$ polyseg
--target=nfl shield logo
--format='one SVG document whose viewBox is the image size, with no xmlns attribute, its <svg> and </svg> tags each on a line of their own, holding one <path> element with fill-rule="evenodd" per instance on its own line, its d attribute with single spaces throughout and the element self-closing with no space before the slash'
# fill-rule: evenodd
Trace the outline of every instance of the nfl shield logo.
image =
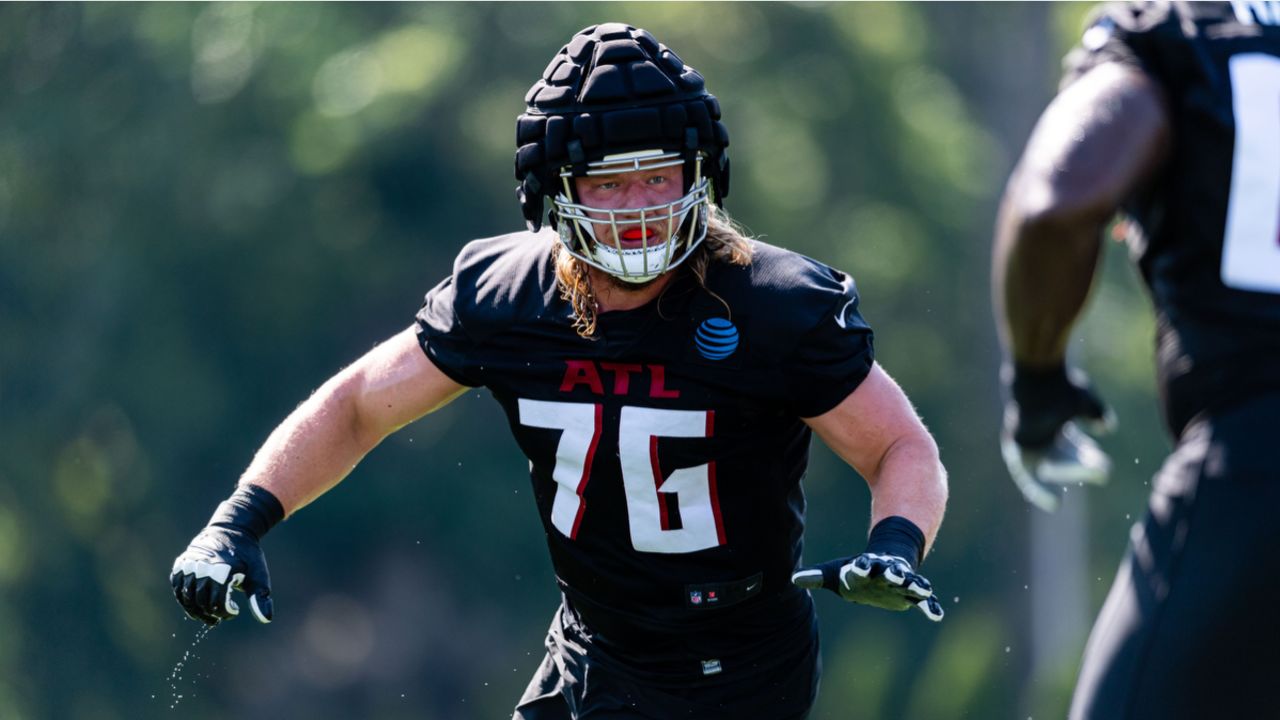
<svg viewBox="0 0 1280 720">
<path fill-rule="evenodd" d="M 691 591 L 690 596 L 690 602 L 695 605 L 698 605 L 702 603 L 702 595 L 701 591 Z"/>
</svg>

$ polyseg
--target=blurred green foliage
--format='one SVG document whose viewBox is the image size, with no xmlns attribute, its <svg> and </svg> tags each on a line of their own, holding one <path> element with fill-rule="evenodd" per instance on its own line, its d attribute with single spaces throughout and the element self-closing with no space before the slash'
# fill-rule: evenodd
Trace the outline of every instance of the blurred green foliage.
<svg viewBox="0 0 1280 720">
<path fill-rule="evenodd" d="M 477 391 L 388 440 L 342 485 L 272 534 L 266 545 L 274 573 L 277 622 L 267 627 L 233 621 L 191 649 L 197 629 L 168 598 L 168 564 L 231 486 L 271 427 L 336 369 L 409 323 L 423 293 L 443 277 L 464 241 L 520 227 L 511 174 L 514 120 L 526 89 L 576 29 L 613 19 L 647 27 L 703 73 L 724 107 L 736 177 L 727 208 L 760 237 L 845 268 L 858 278 L 883 365 L 902 383 L 937 436 L 952 477 L 951 511 L 926 571 L 947 602 L 943 625 L 820 599 L 826 670 L 817 718 L 914 718 L 1062 716 L 1083 635 L 1055 676 L 1034 675 L 1028 657 L 1032 616 L 1025 591 L 1028 510 L 1005 477 L 996 449 L 999 356 L 989 309 L 989 235 L 1002 182 L 1057 80 L 1057 62 L 1078 33 L 1086 6 L 1025 4 L 33 4 L 0 4 L 0 632 L 0 718 L 505 718 L 542 655 L 541 637 L 557 599 L 521 459 L 493 402 Z M 1126 422 L 1108 446 L 1122 470 L 1106 491 L 1091 491 L 1090 616 L 1097 610 L 1164 446 L 1150 392 L 1150 320 L 1122 252 L 1111 252 L 1077 352 Z M 809 556 L 831 556 L 857 548 L 866 529 L 867 493 L 854 474 L 818 446 L 810 478 Z"/>
</svg>

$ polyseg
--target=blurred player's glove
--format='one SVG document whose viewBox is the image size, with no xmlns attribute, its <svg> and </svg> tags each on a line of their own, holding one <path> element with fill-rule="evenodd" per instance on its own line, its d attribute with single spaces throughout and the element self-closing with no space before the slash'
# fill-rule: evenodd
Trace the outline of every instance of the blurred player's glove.
<svg viewBox="0 0 1280 720">
<path fill-rule="evenodd" d="M 1068 371 L 1062 364 L 1046 370 L 1015 364 L 1003 367 L 1001 377 L 1009 398 L 1005 409 L 1001 445 L 1002 454 L 1013 480 L 1028 502 L 1047 512 L 1057 509 L 1059 490 L 1053 486 L 1071 483 L 1105 484 L 1110 474 L 1110 460 L 1093 439 L 1080 430 L 1081 425 L 1098 435 L 1110 432 L 1115 426 L 1114 414 L 1092 390 L 1086 377 L 1077 370 Z"/>
<path fill-rule="evenodd" d="M 917 606 L 931 621 L 940 621 L 945 614 L 927 579 L 913 571 L 912 561 L 919 565 L 924 544 L 924 534 L 910 521 L 898 516 L 892 516 L 877 523 L 870 535 L 866 552 L 859 555 L 832 560 L 813 566 L 800 568 L 792 576 L 792 582 L 800 587 L 812 590 L 822 588 L 838 593 L 844 600 L 900 612 Z"/>
<path fill-rule="evenodd" d="M 190 617 L 210 625 L 239 614 L 239 607 L 231 596 L 232 589 L 239 589 L 249 596 L 249 605 L 255 617 L 262 623 L 269 623 L 273 616 L 268 568 L 259 543 L 262 536 L 285 516 L 282 505 L 272 493 L 255 485 L 246 484 L 238 487 L 231 497 L 219 505 L 208 524 L 175 560 L 170 578 L 176 599 Z"/>
</svg>

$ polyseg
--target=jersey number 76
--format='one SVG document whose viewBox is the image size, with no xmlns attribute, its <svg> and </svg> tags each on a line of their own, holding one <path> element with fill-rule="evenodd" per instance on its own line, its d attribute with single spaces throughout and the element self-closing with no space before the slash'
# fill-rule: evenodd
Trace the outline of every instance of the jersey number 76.
<svg viewBox="0 0 1280 720">
<path fill-rule="evenodd" d="M 714 430 L 714 412 L 625 406 L 619 414 L 618 449 L 632 545 L 636 551 L 662 553 L 689 553 L 725 544 L 725 535 L 717 493 L 715 462 L 675 470 L 663 478 L 658 455 L 658 437 L 711 437 Z M 575 539 L 587 508 L 583 497 L 600 439 L 603 409 L 600 404 L 519 399 L 519 421 L 526 426 L 561 430 L 553 476 L 557 486 L 550 519 L 554 527 L 566 536 Z"/>
</svg>

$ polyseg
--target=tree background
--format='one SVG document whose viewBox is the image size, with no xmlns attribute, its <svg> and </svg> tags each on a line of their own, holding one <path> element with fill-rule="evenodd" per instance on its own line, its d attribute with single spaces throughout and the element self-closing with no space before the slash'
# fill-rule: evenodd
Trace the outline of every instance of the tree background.
<svg viewBox="0 0 1280 720">
<path fill-rule="evenodd" d="M 1068 492 L 1073 531 L 1048 543 L 1081 547 L 1080 583 L 1032 583 L 1032 527 L 1040 522 L 1008 481 L 997 450 L 999 353 L 988 299 L 990 238 L 998 195 L 1036 116 L 1054 92 L 1062 55 L 1079 38 L 1086 4 L 0 4 L 0 718 L 502 718 L 542 658 L 542 633 L 558 600 L 521 459 L 496 405 L 479 390 L 387 440 L 339 487 L 276 530 L 265 543 L 273 574 L 276 623 L 226 622 L 193 647 L 198 628 L 169 597 L 169 564 L 232 485 L 270 429 L 335 370 L 410 323 L 424 293 L 444 276 L 464 241 L 520 228 L 512 175 L 513 127 L 525 92 L 560 45 L 582 26 L 617 19 L 647 28 L 705 75 L 731 129 L 734 184 L 726 207 L 755 234 L 850 271 L 858 280 L 882 364 L 899 380 L 938 439 L 953 487 L 948 516 L 926 569 L 949 613 L 942 624 L 819 598 L 826 672 L 815 718 L 1063 717 L 1088 623 L 1101 604 L 1153 471 L 1166 451 L 1153 396 L 1148 308 L 1121 250 L 1107 252 L 1104 274 L 1072 351 L 1120 413 L 1121 433 L 1103 442 L 1118 466 L 1110 487 Z M 860 549 L 869 509 L 865 485 L 817 442 L 807 488 L 811 502 L 807 554 L 814 560 Z"/>
</svg>

